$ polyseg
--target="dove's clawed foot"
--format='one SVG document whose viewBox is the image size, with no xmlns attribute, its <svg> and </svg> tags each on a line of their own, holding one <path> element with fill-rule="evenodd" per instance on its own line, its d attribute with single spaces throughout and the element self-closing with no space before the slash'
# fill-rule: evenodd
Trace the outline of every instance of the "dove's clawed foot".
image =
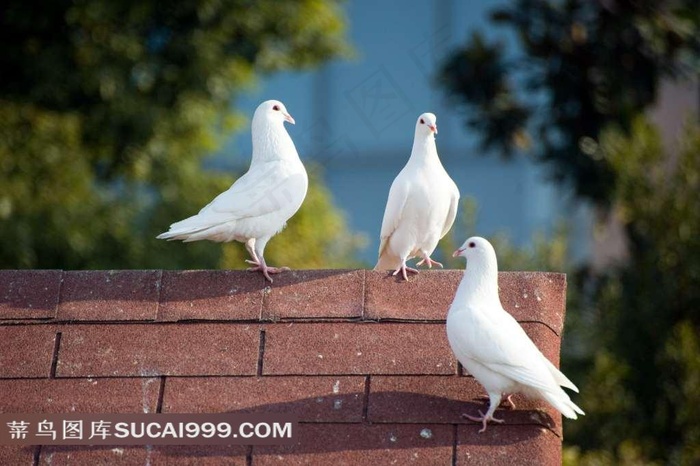
<svg viewBox="0 0 700 466">
<path fill-rule="evenodd" d="M 407 271 L 414 274 L 418 274 L 419 272 L 418 270 L 410 267 L 405 266 L 407 265 L 403 265 L 398 268 L 392 273 L 392 276 L 396 276 L 400 271 L 404 280 L 408 281 Z"/>
<path fill-rule="evenodd" d="M 494 418 L 491 414 L 487 413 L 486 415 L 479 411 L 478 411 L 480 416 L 472 416 L 468 414 L 462 414 L 462 418 L 463 417 L 472 421 L 477 422 L 482 422 L 482 428 L 477 432 L 480 433 L 486 432 L 487 424 L 490 421 L 501 424 L 505 422 L 503 419 Z"/>
<path fill-rule="evenodd" d="M 292 270 L 288 267 L 270 267 L 263 265 L 259 265 L 255 267 L 251 267 L 246 270 L 253 272 L 261 271 L 267 280 L 272 284 L 273 280 L 270 276 L 270 274 L 277 274 L 282 272 Z"/>
<path fill-rule="evenodd" d="M 261 263 L 250 260 L 245 261 L 254 265 L 254 267 L 250 267 L 246 270 L 250 272 L 255 272 L 259 271 L 262 272 L 266 279 L 271 283 L 273 282 L 272 277 L 271 279 L 270 274 L 277 274 L 282 272 L 292 270 L 288 267 L 269 267 L 262 261 Z"/>
<path fill-rule="evenodd" d="M 433 260 L 426 254 L 421 261 L 420 261 L 415 265 L 419 266 L 423 265 L 424 263 L 429 267 L 427 268 L 432 268 L 433 265 L 443 268 L 443 264 L 439 262 Z"/>
</svg>

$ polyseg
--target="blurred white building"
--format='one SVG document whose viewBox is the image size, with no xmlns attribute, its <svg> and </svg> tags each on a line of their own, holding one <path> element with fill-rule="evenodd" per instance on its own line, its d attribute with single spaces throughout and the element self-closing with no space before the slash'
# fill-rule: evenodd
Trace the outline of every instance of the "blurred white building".
<svg viewBox="0 0 700 466">
<path fill-rule="evenodd" d="M 521 157 L 509 162 L 480 153 L 477 137 L 466 129 L 461 107 L 449 100 L 435 82 L 436 72 L 442 59 L 477 28 L 486 34 L 497 34 L 503 39 L 503 32 L 483 28 L 489 11 L 499 2 L 484 0 L 426 0 L 422 2 L 351 0 L 345 4 L 349 28 L 348 37 L 358 53 L 354 59 L 334 62 L 314 72 L 280 74 L 259 84 L 258 88 L 236 103 L 250 117 L 260 101 L 273 98 L 283 101 L 298 123 L 288 127 L 303 160 L 324 166 L 326 182 L 334 195 L 335 203 L 345 211 L 352 229 L 366 234 L 370 242 L 361 257 L 371 264 L 375 259 L 384 206 L 391 183 L 410 155 L 415 122 L 419 114 L 428 111 L 437 114 L 439 131 L 437 145 L 443 163 L 459 187 L 463 198 L 471 195 L 479 205 L 478 233 L 484 235 L 505 231 L 516 244 L 527 245 L 535 232 L 549 232 L 558 220 L 568 220 L 572 226 L 571 245 L 576 256 L 589 254 L 591 244 L 590 214 L 572 202 L 570 194 L 548 180 L 546 170 Z M 250 135 L 245 131 L 236 135 L 222 152 L 220 161 L 227 170 L 244 167 L 249 163 Z"/>
</svg>

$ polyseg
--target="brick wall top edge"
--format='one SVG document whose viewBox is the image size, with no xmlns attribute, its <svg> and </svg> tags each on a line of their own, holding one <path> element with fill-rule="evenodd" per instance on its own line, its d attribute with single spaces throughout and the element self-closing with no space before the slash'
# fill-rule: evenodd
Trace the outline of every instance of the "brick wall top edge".
<svg viewBox="0 0 700 466">
<path fill-rule="evenodd" d="M 239 270 L 85 270 L 68 271 L 50 270 L 0 270 L 0 321 L 31 319 L 63 321 L 138 321 L 219 320 L 244 321 L 290 319 L 347 319 L 444 321 L 464 270 L 423 270 L 407 282 L 400 281 L 385 272 L 359 269 L 301 269 L 278 275 L 272 284 L 266 282 L 261 275 Z M 562 273 L 508 271 L 498 274 L 503 306 L 520 321 L 543 322 L 559 335 L 563 326 L 565 307 L 566 275 Z"/>
</svg>

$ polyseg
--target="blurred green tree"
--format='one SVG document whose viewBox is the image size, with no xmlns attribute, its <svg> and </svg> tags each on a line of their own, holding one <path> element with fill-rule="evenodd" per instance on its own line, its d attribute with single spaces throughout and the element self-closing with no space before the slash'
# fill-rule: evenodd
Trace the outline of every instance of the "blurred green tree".
<svg viewBox="0 0 700 466">
<path fill-rule="evenodd" d="M 578 421 L 567 425 L 567 437 L 582 450 L 602 450 L 574 455 L 574 464 L 615 464 L 619 461 L 631 464 L 660 459 L 667 464 L 697 464 L 700 459 L 700 295 L 700 207 L 697 194 L 700 190 L 700 127 L 695 123 L 689 125 L 678 154 L 669 154 L 663 149 L 658 131 L 643 118 L 633 119 L 629 133 L 613 127 L 604 131 L 598 149 L 614 171 L 618 180 L 614 194 L 616 208 L 631 238 L 629 261 L 594 279 L 594 304 L 587 312 L 588 323 L 597 331 L 588 344 L 593 353 L 592 369 L 582 385 L 582 407 L 587 415 Z"/>
<path fill-rule="evenodd" d="M 339 3 L 314 0 L 248 2 L 241 0 L 191 2 L 143 0 L 60 0 L 49 2 L 9 0 L 0 16 L 0 242 L 0 267 L 70 268 L 215 267 L 241 267 L 236 246 L 204 243 L 178 247 L 153 239 L 171 223 L 194 213 L 233 182 L 233 176 L 202 170 L 202 160 L 221 144 L 224 136 L 242 127 L 244 119 L 231 109 L 237 95 L 254 84 L 256 76 L 277 71 L 305 68 L 348 53 Z M 269 262 L 287 259 L 296 267 L 317 266 L 324 255 L 326 264 L 347 265 L 360 239 L 346 231 L 343 219 L 332 204 L 317 172 L 311 179 L 309 195 L 300 212 L 291 220 L 287 233 L 271 243 Z M 309 230 L 308 222 L 316 222 L 316 231 Z"/>
<path fill-rule="evenodd" d="M 606 159 L 597 157 L 595 146 L 600 131 L 609 124 L 616 124 L 627 131 L 638 112 L 655 102 L 660 79 L 699 71 L 700 63 L 700 4 L 694 0 L 682 0 L 671 2 L 618 0 L 604 1 L 570 0 L 518 0 L 493 11 L 493 25 L 510 29 L 518 40 L 518 48 L 507 47 L 505 43 L 489 42 L 478 32 L 445 60 L 438 79 L 446 90 L 469 108 L 467 126 L 476 130 L 486 154 L 496 152 L 508 157 L 530 150 L 537 160 L 548 165 L 555 179 L 570 183 L 577 195 L 607 207 L 615 187 L 615 171 Z"/>
</svg>

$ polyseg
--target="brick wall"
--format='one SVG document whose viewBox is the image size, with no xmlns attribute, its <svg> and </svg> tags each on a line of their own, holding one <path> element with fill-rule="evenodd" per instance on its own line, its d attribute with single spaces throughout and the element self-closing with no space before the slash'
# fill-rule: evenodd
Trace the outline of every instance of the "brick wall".
<svg viewBox="0 0 700 466">
<path fill-rule="evenodd" d="M 515 397 L 517 409 L 498 411 L 507 424 L 490 426 L 484 434 L 477 434 L 478 425 L 460 417 L 463 412 L 475 413 L 483 405 L 481 387 L 459 367 L 448 346 L 443 323 L 462 271 L 425 271 L 406 284 L 379 272 L 360 270 L 312 270 L 283 273 L 270 286 L 260 275 L 235 271 L 4 271 L 0 271 L 0 412 L 151 412 L 174 413 L 225 412 L 292 412 L 301 419 L 295 446 L 167 447 L 94 448 L 90 447 L 0 447 L 0 464 L 98 464 L 364 464 L 560 464 L 562 428 L 560 414 L 545 405 Z M 515 272 L 499 274 L 502 301 L 548 358 L 558 365 L 561 332 L 565 313 L 565 278 L 564 274 Z"/>
</svg>

